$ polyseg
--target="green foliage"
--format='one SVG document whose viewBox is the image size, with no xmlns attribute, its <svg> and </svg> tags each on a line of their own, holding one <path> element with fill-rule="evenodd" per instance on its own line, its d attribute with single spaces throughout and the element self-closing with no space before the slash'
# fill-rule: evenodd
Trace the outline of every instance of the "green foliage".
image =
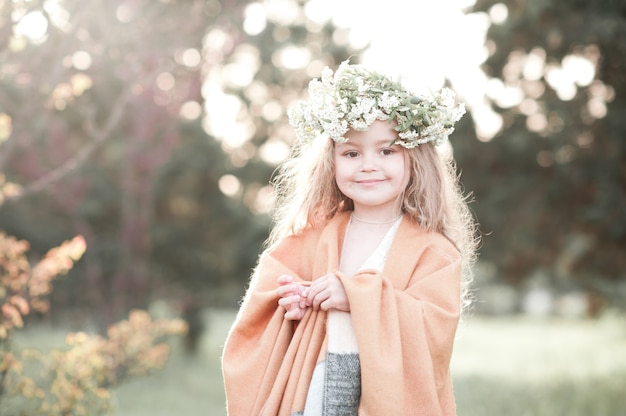
<svg viewBox="0 0 626 416">
<path fill-rule="evenodd" d="M 6 36 L 0 36 L 0 228 L 29 241 L 34 253 L 40 256 L 57 241 L 81 234 L 91 249 L 70 273 L 72 285 L 59 280 L 50 302 L 68 307 L 93 306 L 103 329 L 135 308 L 146 308 L 156 297 L 180 298 L 186 291 L 197 295 L 202 304 L 233 304 L 241 294 L 271 225 L 261 202 L 269 200 L 269 179 L 279 158 L 272 144 L 289 145 L 294 137 L 284 112 L 304 92 L 309 81 L 326 65 L 334 67 L 349 57 L 357 64 L 359 51 L 334 40 L 346 37 L 329 23 L 307 21 L 303 1 L 284 2 L 291 12 L 277 17 L 268 11 L 264 30 L 252 35 L 243 30 L 248 1 L 191 0 L 185 1 L 90 2 L 71 0 L 60 2 L 3 2 L 0 14 Z M 592 2 L 561 0 L 506 1 L 478 0 L 473 9 L 487 11 L 497 2 L 508 6 L 508 18 L 501 24 L 492 24 L 488 33 L 490 54 L 483 67 L 485 74 L 509 87 L 520 88 L 528 100 L 509 108 L 494 99 L 491 105 L 503 118 L 502 133 L 488 142 L 452 140 L 465 187 L 475 195 L 473 207 L 485 233 L 481 258 L 496 265 L 501 278 L 521 285 L 538 267 L 560 277 L 558 285 L 575 284 L 613 297 L 596 282 L 623 280 L 626 267 L 626 204 L 623 191 L 626 124 L 624 113 L 626 28 L 623 2 L 607 0 Z M 596 74 L 591 84 L 577 85 L 576 95 L 564 100 L 548 80 L 547 71 L 530 80 L 522 68 L 530 57 L 542 57 L 545 68 L 559 67 L 569 55 L 592 60 Z M 33 39 L 12 32 L 22 18 L 40 12 L 48 24 L 44 37 Z M 467 116 L 458 123 L 455 137 L 473 136 L 472 118 Z M 300 51 L 308 62 L 285 64 L 283 52 Z M 222 190 L 224 177 L 236 180 L 238 187 L 232 194 Z M 220 128 L 221 118 L 236 120 L 236 129 Z M 531 127 L 533 116 L 544 117 L 545 125 Z"/>
<path fill-rule="evenodd" d="M 487 11 L 496 3 L 507 5 L 508 17 L 503 23 L 492 25 L 488 33 L 492 53 L 483 66 L 487 76 L 502 80 L 503 85 L 520 89 L 523 97 L 519 104 L 511 106 L 501 105 L 494 98 L 491 105 L 502 117 L 504 127 L 498 136 L 485 143 L 455 141 L 455 151 L 466 187 L 474 192 L 476 202 L 474 208 L 486 234 L 481 258 L 496 264 L 504 278 L 515 283 L 522 283 L 536 268 L 543 268 L 557 279 L 552 283 L 566 288 L 574 284 L 620 303 L 620 295 L 603 289 L 600 282 L 623 280 L 626 260 L 622 253 L 626 250 L 626 200 L 624 196 L 626 145 L 623 138 L 626 134 L 625 103 L 626 77 L 626 16 L 623 1 L 575 2 L 567 0 L 535 1 L 478 1 L 473 9 Z M 587 60 L 592 63 L 595 73 L 594 80 L 571 82 L 577 93 L 566 98 L 555 83 L 566 81 L 566 74 L 550 73 L 574 58 Z M 541 73 L 533 74 L 529 68 L 533 62 L 543 65 Z"/>
<path fill-rule="evenodd" d="M 277 63 L 281 47 L 297 47 L 315 57 L 315 65 L 334 65 L 356 52 L 332 42 L 334 27 L 302 21 L 304 4 L 295 0 L 288 5 L 295 11 L 292 22 L 267 18 L 265 31 L 251 36 L 242 30 L 247 1 L 192 0 L 186 1 L 89 2 L 69 0 L 61 2 L 8 2 L 0 8 L 8 33 L 25 17 L 40 14 L 47 23 L 45 34 L 39 38 L 16 34 L 0 38 L 4 43 L 0 56 L 0 228 L 29 241 L 36 255 L 67 235 L 82 234 L 91 249 L 71 272 L 72 284 L 59 283 L 50 301 L 67 308 L 94 307 L 102 329 L 124 316 L 132 308 L 145 308 L 157 297 L 180 299 L 187 291 L 197 296 L 200 303 L 236 303 L 271 226 L 265 209 L 259 208 L 259 200 L 268 199 L 268 184 L 275 165 L 261 157 L 261 148 L 269 141 L 290 140 L 285 119 L 264 116 L 264 106 L 271 103 L 273 114 L 280 114 L 305 87 L 310 77 L 307 65 L 292 69 Z M 212 110 L 205 109 L 206 101 L 226 94 L 239 105 L 226 114 L 245 126 L 246 142 L 234 146 L 213 134 Z M 220 189 L 220 180 L 228 174 L 239 180 L 239 191 L 229 196 Z M 251 70 L 252 81 L 243 84 L 230 82 L 235 67 Z M 220 92 L 206 86 L 215 80 Z M 227 102 L 226 98 L 216 106 L 219 111 Z"/>
<path fill-rule="evenodd" d="M 209 287 L 224 287 L 241 280 L 242 275 L 247 277 L 259 253 L 269 227 L 269 219 L 265 216 L 253 216 L 241 202 L 223 194 L 217 185 L 222 176 L 233 171 L 228 165 L 228 159 L 217 143 L 203 134 L 199 123 L 190 123 L 181 130 L 181 143 L 172 153 L 168 162 L 161 166 L 155 179 L 154 201 L 155 205 L 154 221 L 151 226 L 152 249 L 151 262 L 161 276 L 176 276 L 177 282 L 192 291 L 205 291 Z M 268 180 L 271 172 L 267 166 L 259 166 L 256 171 L 260 178 Z M 215 303 L 221 301 L 215 296 L 210 299 Z M 231 299 L 221 300 L 230 303 Z"/>
</svg>

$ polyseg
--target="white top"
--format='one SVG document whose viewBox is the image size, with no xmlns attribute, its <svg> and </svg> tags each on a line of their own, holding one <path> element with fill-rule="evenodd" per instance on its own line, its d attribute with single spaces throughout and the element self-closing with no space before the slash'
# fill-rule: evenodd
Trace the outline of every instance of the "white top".
<svg viewBox="0 0 626 416">
<path fill-rule="evenodd" d="M 359 271 L 367 269 L 375 269 L 381 272 L 383 268 L 390 248 L 396 233 L 403 217 L 401 215 L 392 225 L 377 247 L 359 269 Z"/>
<path fill-rule="evenodd" d="M 327 324 L 328 344 L 328 352 L 343 354 L 351 354 L 358 353 L 358 346 L 353 327 L 350 312 L 346 312 L 335 310 L 331 310 L 328 314 Z M 304 416 L 318 416 L 322 414 L 324 389 L 325 361 L 322 361 L 316 366 L 308 393 L 304 412 Z M 372 269 L 382 271 L 390 248 L 397 231 L 402 220 L 402 215 L 391 226 L 375 250 L 365 261 L 358 270 Z M 349 229 L 349 224 L 346 232 L 347 233 Z"/>
</svg>

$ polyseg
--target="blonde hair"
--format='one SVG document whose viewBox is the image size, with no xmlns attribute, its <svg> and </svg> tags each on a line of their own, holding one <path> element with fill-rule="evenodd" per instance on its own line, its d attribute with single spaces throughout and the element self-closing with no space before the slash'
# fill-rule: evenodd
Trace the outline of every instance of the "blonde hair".
<svg viewBox="0 0 626 416">
<path fill-rule="evenodd" d="M 410 177 L 402 199 L 402 210 L 405 216 L 429 231 L 440 233 L 450 240 L 460 252 L 463 261 L 462 282 L 462 308 L 466 309 L 471 302 L 469 287 L 473 279 L 472 267 L 475 261 L 478 241 L 476 224 L 461 189 L 459 179 L 451 152 L 447 155 L 441 152 L 430 142 L 411 149 L 403 149 L 408 157 Z M 310 227 L 323 226 L 338 213 L 353 210 L 353 202 L 340 191 L 335 180 L 334 153 L 335 142 L 330 139 L 319 138 L 309 143 L 298 142 L 292 149 L 291 157 L 280 166 L 272 181 L 276 197 L 273 214 L 274 226 L 266 243 L 269 249 L 289 235 L 298 234 Z"/>
</svg>

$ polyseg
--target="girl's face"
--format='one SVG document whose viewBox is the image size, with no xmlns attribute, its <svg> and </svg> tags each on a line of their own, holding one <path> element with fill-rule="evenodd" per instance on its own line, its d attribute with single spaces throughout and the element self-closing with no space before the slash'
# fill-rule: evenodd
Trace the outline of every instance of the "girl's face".
<svg viewBox="0 0 626 416">
<path fill-rule="evenodd" d="M 336 182 L 342 193 L 354 202 L 354 209 L 357 214 L 368 215 L 370 219 L 385 220 L 400 213 L 401 203 L 400 199 L 409 181 L 408 158 L 405 149 L 398 145 L 389 145 L 397 136 L 397 132 L 393 129 L 393 125 L 385 121 L 377 120 L 365 131 L 350 131 L 345 135 L 349 140 L 345 143 L 335 143 L 334 151 L 335 173 Z"/>
</svg>

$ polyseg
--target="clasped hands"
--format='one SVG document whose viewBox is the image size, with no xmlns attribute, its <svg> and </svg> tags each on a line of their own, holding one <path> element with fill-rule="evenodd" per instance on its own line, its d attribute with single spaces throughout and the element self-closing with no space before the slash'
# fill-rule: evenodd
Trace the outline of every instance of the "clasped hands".
<svg viewBox="0 0 626 416">
<path fill-rule="evenodd" d="M 348 312 L 350 309 L 346 292 L 340 279 L 333 273 L 329 273 L 311 282 L 310 285 L 294 282 L 293 277 L 288 275 L 281 275 L 278 279 L 279 286 L 277 290 L 279 298 L 278 304 L 286 309 L 285 319 L 292 320 L 301 320 L 309 306 L 315 310 L 319 309 L 326 311 L 333 309 Z"/>
</svg>

